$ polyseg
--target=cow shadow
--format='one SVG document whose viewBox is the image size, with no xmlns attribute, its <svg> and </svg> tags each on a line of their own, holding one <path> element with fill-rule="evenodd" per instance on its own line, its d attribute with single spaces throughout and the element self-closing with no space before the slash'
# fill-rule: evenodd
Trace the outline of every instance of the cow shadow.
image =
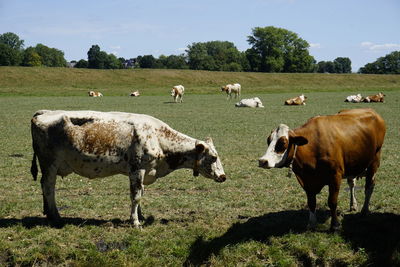
<svg viewBox="0 0 400 267">
<path fill-rule="evenodd" d="M 62 228 L 67 225 L 74 225 L 79 227 L 88 226 L 101 226 L 124 227 L 133 227 L 129 220 L 113 219 L 110 220 L 89 218 L 89 219 L 74 217 L 63 217 L 60 223 L 54 224 L 50 223 L 45 217 L 25 217 L 21 219 L 11 218 L 6 218 L 4 219 L 0 218 L 0 228 L 5 228 L 10 227 L 16 225 L 21 225 L 26 228 L 29 229 L 39 226 L 48 226 L 56 228 Z M 150 216 L 145 218 L 142 226 L 146 227 L 154 223 L 154 216 Z"/>
<path fill-rule="evenodd" d="M 341 234 L 345 240 L 349 242 L 354 250 L 364 249 L 369 256 L 371 266 L 400 266 L 400 215 L 389 213 L 372 213 L 367 216 L 362 216 L 358 213 L 344 215 L 342 222 L 342 227 Z"/>
<path fill-rule="evenodd" d="M 289 233 L 298 234 L 303 233 L 307 231 L 306 225 L 308 216 L 308 211 L 304 210 L 292 210 L 266 214 L 258 217 L 254 217 L 242 223 L 235 223 L 222 235 L 210 240 L 205 240 L 203 236 L 199 236 L 190 247 L 190 253 L 183 266 L 197 266 L 206 264 L 212 255 L 218 255 L 224 247 L 246 242 L 254 240 L 265 243 L 269 242 L 270 238 L 282 236 Z M 361 247 L 368 254 L 370 261 L 367 263 L 372 266 L 392 266 L 396 265 L 400 266 L 400 216 L 388 213 L 382 214 L 377 213 L 363 217 L 358 213 L 354 214 L 345 215 L 342 220 L 342 228 L 337 234 L 341 235 L 346 241 L 350 243 L 354 251 L 359 251 Z M 318 223 L 323 223 L 330 219 L 329 210 L 317 210 Z M 329 229 L 317 231 L 329 233 Z M 303 263 L 308 266 L 308 261 Z"/>
<path fill-rule="evenodd" d="M 184 264 L 184 266 L 198 266 L 206 263 L 212 255 L 218 255 L 219 253 L 224 247 L 253 240 L 261 242 L 267 242 L 272 236 L 281 236 L 290 233 L 300 233 L 306 231 L 307 215 L 309 211 L 303 210 L 291 211 L 285 211 L 270 213 L 257 217 L 253 217 L 242 223 L 235 223 L 221 236 L 208 241 L 204 240 L 203 236 L 199 236 L 191 246 L 189 255 Z M 325 219 L 319 217 L 322 215 L 327 218 L 327 213 L 323 212 L 318 212 L 318 222 Z M 293 218 L 302 218 L 298 220 Z"/>
</svg>

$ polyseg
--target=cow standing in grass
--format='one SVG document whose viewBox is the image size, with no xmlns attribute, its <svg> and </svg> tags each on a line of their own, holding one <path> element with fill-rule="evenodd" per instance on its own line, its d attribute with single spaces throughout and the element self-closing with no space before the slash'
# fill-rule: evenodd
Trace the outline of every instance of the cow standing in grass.
<svg viewBox="0 0 400 267">
<path fill-rule="evenodd" d="M 267 140 L 268 146 L 266 153 L 259 160 L 259 166 L 263 168 L 274 168 L 291 167 L 296 176 L 298 181 L 306 192 L 310 214 L 309 221 L 309 227 L 314 228 L 316 224 L 316 196 L 325 185 L 329 186 L 328 204 L 331 212 L 331 230 L 336 230 L 339 225 L 336 212 L 339 191 L 342 179 L 346 178 L 350 187 L 350 210 L 357 210 L 357 203 L 354 195 L 355 177 L 366 176 L 364 205 L 361 212 L 366 215 L 369 211 L 369 204 L 375 183 L 374 175 L 380 164 L 381 149 L 383 144 L 386 130 L 385 121 L 373 109 L 354 109 L 342 111 L 335 115 L 325 116 L 317 116 L 310 119 L 302 126 L 293 130 L 283 124 L 273 131 Z"/>
<path fill-rule="evenodd" d="M 135 227 L 139 227 L 140 208 L 139 203 L 144 191 L 144 185 L 149 185 L 155 182 L 158 178 L 163 177 L 177 169 L 184 168 L 192 169 L 194 176 L 202 175 L 218 182 L 224 182 L 226 177 L 220 160 L 211 138 L 202 141 L 192 138 L 173 129 L 163 122 L 153 117 L 146 115 L 115 112 L 75 111 L 56 111 L 42 110 L 36 112 L 31 121 L 31 129 L 34 154 L 32 162 L 31 173 L 36 181 L 38 170 L 36 163 L 36 157 L 39 161 L 42 174 L 41 183 L 43 193 L 44 213 L 50 221 L 59 223 L 60 219 L 55 200 L 56 175 L 64 176 L 73 173 L 90 178 L 105 177 L 118 174 L 129 175 L 132 207 L 131 212 L 131 220 Z"/>
<path fill-rule="evenodd" d="M 183 102 L 184 86 L 180 85 L 177 85 L 173 87 L 171 91 L 171 95 L 173 98 L 175 103 L 177 103 L 179 98 L 179 102 L 181 103 Z"/>
<path fill-rule="evenodd" d="M 235 96 L 235 98 L 236 98 L 240 97 L 241 93 L 241 85 L 238 83 L 234 83 L 236 84 L 228 84 L 224 86 L 221 87 L 221 91 L 226 92 L 227 96 L 227 100 L 231 99 L 232 97 L 232 92 Z"/>
</svg>

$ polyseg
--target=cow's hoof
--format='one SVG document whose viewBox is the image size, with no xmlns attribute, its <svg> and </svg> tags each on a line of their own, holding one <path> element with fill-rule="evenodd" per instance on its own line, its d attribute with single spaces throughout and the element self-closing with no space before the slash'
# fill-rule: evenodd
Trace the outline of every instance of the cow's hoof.
<svg viewBox="0 0 400 267">
<path fill-rule="evenodd" d="M 336 225 L 331 225 L 330 230 L 328 230 L 332 233 L 336 233 L 340 228 L 340 224 L 334 224 Z"/>
</svg>

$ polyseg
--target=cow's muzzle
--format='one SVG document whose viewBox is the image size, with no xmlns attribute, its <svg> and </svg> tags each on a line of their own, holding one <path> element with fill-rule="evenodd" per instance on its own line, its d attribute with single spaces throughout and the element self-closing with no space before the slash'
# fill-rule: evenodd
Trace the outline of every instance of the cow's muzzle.
<svg viewBox="0 0 400 267">
<path fill-rule="evenodd" d="M 221 175 L 214 179 L 216 182 L 220 182 L 221 183 L 225 181 L 226 179 L 226 175 L 224 174 L 222 175 Z"/>
<path fill-rule="evenodd" d="M 259 167 L 269 169 L 270 167 L 268 165 L 268 160 L 264 159 L 259 159 Z"/>
</svg>

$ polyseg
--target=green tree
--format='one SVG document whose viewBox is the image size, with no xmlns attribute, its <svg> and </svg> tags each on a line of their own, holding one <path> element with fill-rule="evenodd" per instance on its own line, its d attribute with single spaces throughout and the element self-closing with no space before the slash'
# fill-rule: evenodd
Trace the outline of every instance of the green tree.
<svg viewBox="0 0 400 267">
<path fill-rule="evenodd" d="M 0 66 L 12 66 L 19 65 L 20 63 L 22 58 L 22 54 L 19 50 L 13 49 L 7 45 L 3 43 L 0 43 Z"/>
<path fill-rule="evenodd" d="M 244 68 L 242 66 L 243 56 L 234 45 L 233 43 L 225 41 L 212 41 L 204 43 L 194 43 L 188 46 L 188 48 L 186 51 L 188 54 L 188 64 L 191 69 L 205 70 L 218 71 L 227 70 L 240 71 Z"/>
<path fill-rule="evenodd" d="M 64 53 L 62 51 L 55 48 L 51 48 L 46 46 L 42 44 L 37 44 L 35 48 L 35 51 L 40 55 L 42 63 L 43 66 L 52 67 L 64 67 L 68 64 L 67 63 L 64 57 Z"/>
<path fill-rule="evenodd" d="M 105 65 L 106 57 L 107 59 L 107 54 L 104 53 L 106 52 L 101 51 L 99 46 L 97 45 L 92 45 L 87 54 L 88 54 L 88 68 L 99 69 L 103 69 Z"/>
<path fill-rule="evenodd" d="M 28 48 L 24 50 L 23 54 L 22 65 L 24 66 L 28 66 L 32 67 L 37 66 L 41 66 L 41 57 L 36 51 L 34 47 L 28 47 Z"/>
<path fill-rule="evenodd" d="M 6 32 L 8 33 L 0 34 L 0 66 L 9 66 L 18 65 L 21 63 L 22 57 L 22 50 L 24 45 L 24 41 L 19 39 L 19 37 L 15 34 L 10 32 Z"/>
<path fill-rule="evenodd" d="M 156 62 L 156 57 L 155 59 L 153 55 L 143 55 L 145 56 L 140 56 L 137 58 L 139 65 L 140 68 L 155 68 Z"/>
<path fill-rule="evenodd" d="M 82 59 L 78 61 L 74 67 L 77 68 L 88 68 L 88 62 L 86 60 Z"/>
<path fill-rule="evenodd" d="M 251 70 L 265 72 L 313 72 L 315 61 L 308 51 L 309 46 L 308 42 L 298 37 L 296 33 L 280 28 L 270 26 L 262 28 L 260 27 L 253 28 L 251 36 L 248 36 L 248 43 L 252 46 L 250 50 L 247 50 L 246 54 L 250 64 Z"/>
<path fill-rule="evenodd" d="M 334 63 L 335 67 L 335 73 L 351 73 L 351 61 L 349 58 L 345 57 L 339 57 L 335 59 L 333 63 Z"/>
<path fill-rule="evenodd" d="M 24 40 L 20 40 L 19 36 L 11 32 L 6 32 L 8 33 L 1 34 L 0 37 L 0 43 L 6 44 L 7 45 L 11 48 L 17 50 L 22 50 L 24 46 Z"/>
<path fill-rule="evenodd" d="M 383 57 L 378 58 L 375 62 L 369 63 L 364 66 L 365 67 L 360 68 L 359 73 L 370 74 L 400 74 L 400 51 L 395 51 Z"/>
</svg>

